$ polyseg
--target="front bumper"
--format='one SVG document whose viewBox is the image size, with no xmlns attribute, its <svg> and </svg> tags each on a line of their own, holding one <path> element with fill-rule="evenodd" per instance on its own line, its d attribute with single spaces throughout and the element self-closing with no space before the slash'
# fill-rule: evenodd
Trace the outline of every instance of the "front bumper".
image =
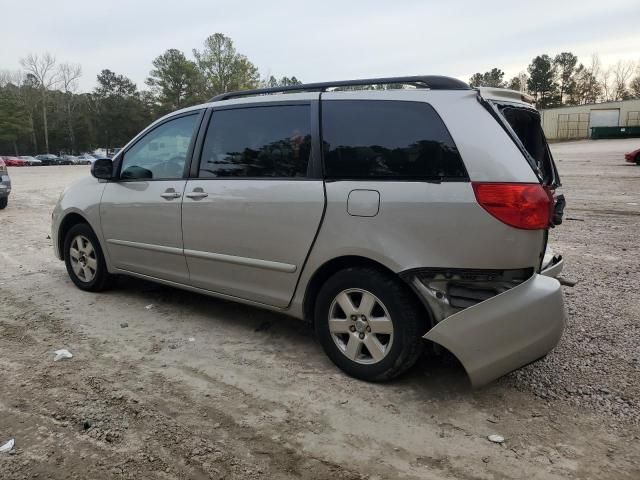
<svg viewBox="0 0 640 480">
<path fill-rule="evenodd" d="M 543 275 L 536 274 L 524 282 L 496 296 L 449 316 L 433 327 L 424 337 L 442 346 L 455 355 L 465 368 L 473 386 L 481 386 L 544 356 L 555 347 L 562 335 L 565 325 L 565 313 L 560 283 L 556 279 Z"/>
<path fill-rule="evenodd" d="M 10 179 L 8 175 L 2 175 L 0 178 L 0 197 L 5 197 L 9 195 L 11 191 L 11 183 Z"/>
</svg>

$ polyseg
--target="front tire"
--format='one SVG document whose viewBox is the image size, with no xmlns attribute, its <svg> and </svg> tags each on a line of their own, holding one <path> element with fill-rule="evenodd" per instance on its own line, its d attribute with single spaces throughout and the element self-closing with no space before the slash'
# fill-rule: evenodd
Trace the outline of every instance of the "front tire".
<svg viewBox="0 0 640 480">
<path fill-rule="evenodd" d="M 0 198 L 0 210 L 4 209 L 7 207 L 8 203 L 8 197 L 2 197 L 4 198 Z"/>
<path fill-rule="evenodd" d="M 334 364 L 351 376 L 368 381 L 385 381 L 400 375 L 414 365 L 425 347 L 422 337 L 426 330 L 426 317 L 417 300 L 402 282 L 390 274 L 367 268 L 350 268 L 341 271 L 332 276 L 319 291 L 315 311 L 315 326 L 317 337 L 325 352 Z"/>
<path fill-rule="evenodd" d="M 64 244 L 64 255 L 67 272 L 76 286 L 82 290 L 96 292 L 106 290 L 111 286 L 114 277 L 107 271 L 103 253 L 94 232 L 88 224 L 82 223 L 70 228 L 65 237 Z"/>
</svg>

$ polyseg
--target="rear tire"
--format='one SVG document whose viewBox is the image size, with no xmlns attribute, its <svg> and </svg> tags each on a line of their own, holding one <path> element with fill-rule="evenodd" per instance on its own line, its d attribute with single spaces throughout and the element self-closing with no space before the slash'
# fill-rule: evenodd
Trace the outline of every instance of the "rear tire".
<svg viewBox="0 0 640 480">
<path fill-rule="evenodd" d="M 368 381 L 385 381 L 400 375 L 414 365 L 424 348 L 425 341 L 420 337 L 425 333 L 427 324 L 424 312 L 417 300 L 403 283 L 392 275 L 368 268 L 348 268 L 333 275 L 323 286 L 318 293 L 315 310 L 315 326 L 317 337 L 325 352 L 335 365 L 351 376 Z"/>
<path fill-rule="evenodd" d="M 0 210 L 4 209 L 7 207 L 8 203 L 8 197 L 2 197 L 4 198 L 0 198 Z"/>
<path fill-rule="evenodd" d="M 636 155 L 635 159 L 635 163 L 640 166 L 640 153 Z"/>
<path fill-rule="evenodd" d="M 65 237 L 63 249 L 66 268 L 71 279 L 78 288 L 85 291 L 98 292 L 108 289 L 113 284 L 114 276 L 107 271 L 103 253 L 96 235 L 87 223 L 79 223 L 70 228 Z"/>
</svg>

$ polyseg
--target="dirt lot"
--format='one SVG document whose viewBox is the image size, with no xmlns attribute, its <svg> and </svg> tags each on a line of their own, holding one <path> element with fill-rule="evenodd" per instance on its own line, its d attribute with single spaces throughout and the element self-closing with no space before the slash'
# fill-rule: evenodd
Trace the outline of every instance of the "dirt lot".
<svg viewBox="0 0 640 480">
<path fill-rule="evenodd" d="M 13 437 L 17 445 L 11 454 L 0 454 L 0 479 L 47 478 L 218 479 L 320 479 L 445 478 L 468 479 L 640 478 L 640 255 L 640 167 L 624 164 L 622 154 L 640 141 L 600 141 L 553 145 L 568 202 L 565 224 L 551 232 L 552 245 L 566 256 L 565 277 L 578 281 L 574 288 L 565 288 L 569 328 L 557 349 L 545 359 L 475 392 L 469 388 L 462 368 L 454 360 L 425 358 L 403 379 L 382 385 L 364 383 L 344 376 L 325 357 L 307 325 L 284 316 L 131 279 L 122 279 L 114 290 L 104 294 L 83 293 L 72 285 L 62 264 L 53 257 L 49 235 L 50 212 L 63 187 L 89 171 L 81 166 L 10 169 L 14 188 L 9 207 L 0 213 L 0 444 Z M 74 358 L 53 363 L 53 350 L 68 347 Z M 495 432 L 507 438 L 501 447 L 485 438 Z"/>
</svg>

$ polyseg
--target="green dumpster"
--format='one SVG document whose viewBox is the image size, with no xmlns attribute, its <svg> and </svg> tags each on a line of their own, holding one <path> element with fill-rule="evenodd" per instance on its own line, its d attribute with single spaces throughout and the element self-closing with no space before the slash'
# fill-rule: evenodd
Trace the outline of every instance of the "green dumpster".
<svg viewBox="0 0 640 480">
<path fill-rule="evenodd" d="M 618 127 L 591 127 L 591 139 L 604 139 L 621 138 L 640 137 L 640 126 L 635 126 L 629 127 L 622 126 Z"/>
</svg>

